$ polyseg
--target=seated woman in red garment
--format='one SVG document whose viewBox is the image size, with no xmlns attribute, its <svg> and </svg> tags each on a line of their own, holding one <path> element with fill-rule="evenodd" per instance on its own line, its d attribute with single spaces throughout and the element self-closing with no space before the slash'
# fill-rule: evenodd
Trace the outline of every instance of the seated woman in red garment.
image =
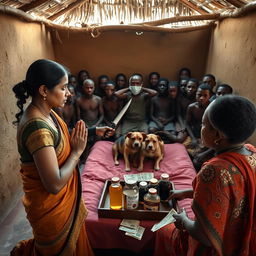
<svg viewBox="0 0 256 256">
<path fill-rule="evenodd" d="M 41 59 L 31 64 L 26 75 L 26 80 L 14 86 L 13 90 L 18 101 L 17 105 L 21 110 L 16 115 L 18 127 L 17 136 L 18 149 L 21 157 L 21 174 L 24 192 L 23 201 L 27 216 L 33 230 L 34 238 L 18 243 L 11 253 L 12 256 L 39 256 L 54 256 L 58 255 L 67 256 L 92 256 L 93 252 L 90 246 L 85 229 L 85 220 L 87 211 L 81 196 L 81 185 L 79 172 L 77 168 L 78 160 L 85 148 L 87 141 L 87 137 L 94 134 L 103 135 L 106 131 L 109 136 L 113 129 L 107 127 L 95 128 L 87 130 L 83 121 L 78 121 L 70 136 L 66 124 L 51 108 L 63 107 L 70 93 L 67 87 L 68 83 L 68 74 L 62 65 L 50 60 Z M 24 112 L 23 106 L 30 95 L 32 100 Z"/>
<path fill-rule="evenodd" d="M 184 210 L 177 214 L 173 215 L 176 220 L 175 224 L 168 225 L 158 232 L 157 237 L 155 255 L 166 255 L 181 256 L 186 255 L 197 256 L 201 255 L 206 256 L 216 255 L 223 256 L 249 256 L 256 255 L 256 202 L 255 198 L 256 194 L 256 151 L 253 146 L 245 143 L 255 130 L 256 124 L 256 110 L 254 104 L 247 99 L 239 96 L 228 95 L 218 98 L 210 104 L 204 113 L 201 134 L 204 145 L 215 150 L 215 157 L 204 164 L 193 182 L 193 190 L 172 191 L 171 198 L 175 198 L 181 200 L 187 197 L 193 198 L 192 205 L 192 209 L 195 215 L 195 220 L 189 219 Z"/>
</svg>

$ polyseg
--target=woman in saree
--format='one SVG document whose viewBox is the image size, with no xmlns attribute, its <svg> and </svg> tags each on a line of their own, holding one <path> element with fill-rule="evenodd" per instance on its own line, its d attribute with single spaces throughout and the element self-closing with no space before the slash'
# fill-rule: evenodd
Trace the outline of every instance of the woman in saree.
<svg viewBox="0 0 256 256">
<path fill-rule="evenodd" d="M 34 238 L 18 243 L 10 255 L 51 256 L 92 256 L 93 252 L 88 241 L 85 226 L 85 221 L 87 210 L 81 197 L 81 188 L 80 177 L 77 165 L 80 157 L 86 146 L 88 134 L 102 135 L 106 132 L 113 132 L 111 128 L 106 127 L 90 129 L 88 133 L 84 121 L 78 121 L 70 136 L 65 122 L 51 109 L 58 107 L 63 107 L 69 95 L 67 87 L 68 81 L 68 74 L 62 65 L 50 60 L 41 59 L 31 64 L 26 75 L 26 80 L 14 86 L 13 90 L 17 99 L 17 105 L 21 110 L 16 115 L 18 127 L 17 134 L 18 149 L 21 159 L 21 174 L 24 192 L 23 203 L 33 231 Z M 23 112 L 23 106 L 30 95 L 32 98 L 31 102 Z"/>
<path fill-rule="evenodd" d="M 224 96 L 217 99 L 209 105 L 204 114 L 202 122 L 201 138 L 205 146 L 215 150 L 215 157 L 204 163 L 200 171 L 193 182 L 193 189 L 170 191 L 172 192 L 170 198 L 175 198 L 179 200 L 186 198 L 192 198 L 192 209 L 196 218 L 192 220 L 187 217 L 185 210 L 172 216 L 176 219 L 175 225 L 171 224 L 160 230 L 157 236 L 155 255 L 166 255 L 181 256 L 185 255 L 194 256 L 211 256 L 215 255 L 224 256 L 251 256 L 256 255 L 256 211 L 255 207 L 256 183 L 256 150 L 251 144 L 244 144 L 255 131 L 256 123 L 256 112 L 255 105 L 245 98 L 231 95 L 232 96 Z"/>
</svg>

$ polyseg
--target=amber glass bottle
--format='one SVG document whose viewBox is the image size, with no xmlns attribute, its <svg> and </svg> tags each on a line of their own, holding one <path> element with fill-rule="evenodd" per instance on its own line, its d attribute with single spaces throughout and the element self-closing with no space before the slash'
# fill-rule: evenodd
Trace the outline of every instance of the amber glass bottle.
<svg viewBox="0 0 256 256">
<path fill-rule="evenodd" d="M 123 191 L 122 186 L 120 183 L 120 179 L 117 177 L 113 177 L 111 180 L 111 184 L 109 187 L 110 206 L 111 209 L 115 210 L 119 210 L 122 208 L 123 204 Z"/>
</svg>

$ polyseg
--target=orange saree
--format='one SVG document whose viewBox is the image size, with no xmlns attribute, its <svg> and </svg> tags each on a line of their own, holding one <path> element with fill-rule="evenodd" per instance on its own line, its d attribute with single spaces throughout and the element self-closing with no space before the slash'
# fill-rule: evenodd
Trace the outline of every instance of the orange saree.
<svg viewBox="0 0 256 256">
<path fill-rule="evenodd" d="M 45 190 L 41 181 L 34 162 L 26 162 L 21 164 L 21 175 L 23 182 L 24 195 L 23 202 L 27 215 L 27 217 L 32 227 L 34 238 L 26 241 L 22 241 L 12 250 L 11 255 L 48 256 L 82 256 L 86 255 L 91 256 L 93 253 L 88 241 L 84 223 L 87 213 L 85 206 L 81 197 L 81 185 L 79 171 L 75 169 L 67 184 L 62 189 L 59 193 L 55 195 L 49 193 Z M 40 148 L 40 141 L 43 141 L 43 146 L 49 146 L 54 145 L 59 165 L 61 167 L 69 156 L 71 149 L 69 139 L 70 139 L 67 127 L 63 120 L 61 119 L 53 112 L 53 115 L 59 125 L 59 138 L 55 139 L 54 132 L 47 129 L 47 125 L 43 124 L 42 120 L 32 120 L 31 127 L 38 127 L 30 132 L 25 128 L 23 135 L 32 134 L 32 136 L 28 136 L 27 143 L 28 147 Z"/>
<path fill-rule="evenodd" d="M 190 236 L 186 236 L 187 232 L 183 233 L 175 228 L 174 225 L 170 225 L 161 231 L 162 243 L 169 243 L 164 252 L 162 251 L 160 255 L 185 256 L 213 256 L 217 255 L 222 256 L 252 256 L 256 255 L 256 219 L 255 204 L 256 182 L 256 151 L 254 147 L 250 145 L 246 145 L 253 155 L 247 156 L 232 152 L 223 153 L 206 162 L 198 174 L 193 183 L 194 195 L 192 204 L 192 208 L 196 219 L 200 224 L 204 232 L 211 244 L 211 247 L 206 247 L 194 239 Z"/>
</svg>

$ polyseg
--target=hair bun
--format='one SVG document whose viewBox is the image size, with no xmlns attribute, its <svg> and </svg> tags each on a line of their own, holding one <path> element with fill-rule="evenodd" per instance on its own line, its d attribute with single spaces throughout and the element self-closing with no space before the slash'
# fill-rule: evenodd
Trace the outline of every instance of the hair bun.
<svg viewBox="0 0 256 256">
<path fill-rule="evenodd" d="M 23 80 L 23 81 L 17 84 L 13 87 L 13 91 L 17 97 L 17 95 L 20 95 L 25 94 L 27 92 L 27 88 L 28 84 L 27 84 L 26 80 Z"/>
</svg>

